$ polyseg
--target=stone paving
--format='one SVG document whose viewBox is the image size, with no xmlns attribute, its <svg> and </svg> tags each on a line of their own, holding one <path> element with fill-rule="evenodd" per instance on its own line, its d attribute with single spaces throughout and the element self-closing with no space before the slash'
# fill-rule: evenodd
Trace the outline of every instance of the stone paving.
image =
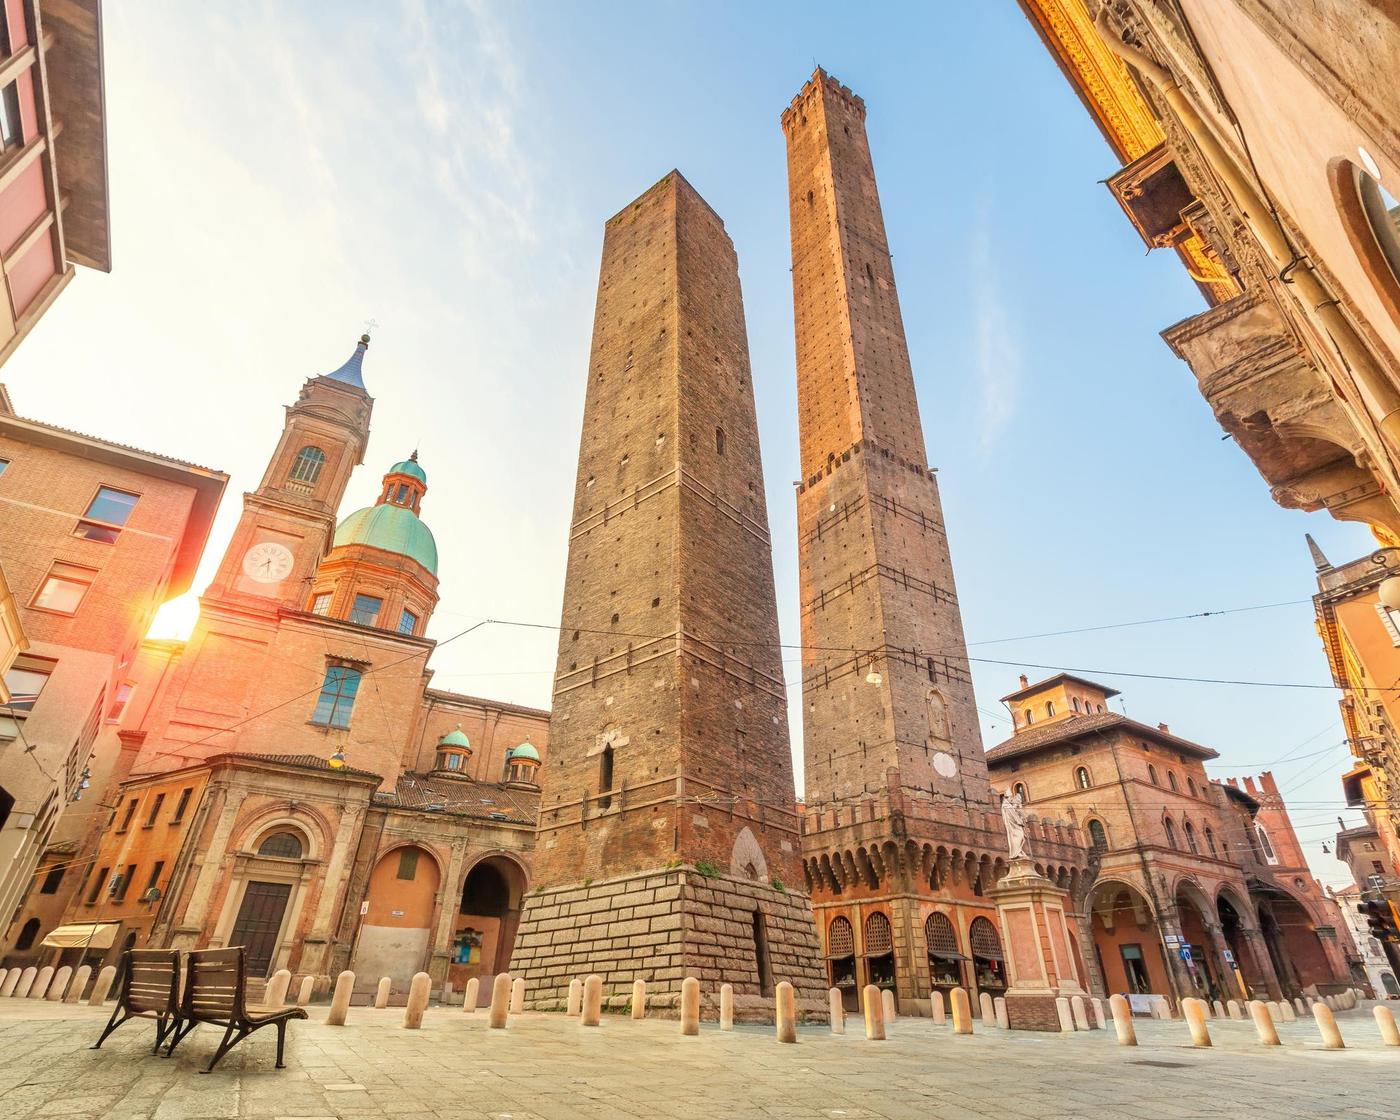
<svg viewBox="0 0 1400 1120">
<path fill-rule="evenodd" d="M 325 1026 L 325 1006 L 311 1008 L 311 1021 L 290 1024 L 286 1070 L 274 1069 L 275 1031 L 263 1031 L 232 1052 L 211 1076 L 198 1073 L 221 1035 L 214 1027 L 200 1026 L 170 1059 L 149 1056 L 153 1023 L 128 1023 L 97 1052 L 89 1049 L 111 1009 L 0 999 L 0 1120 L 47 1117 L 171 1120 L 258 1118 L 381 1120 L 600 1120 L 613 1117 L 898 1120 L 1024 1117 L 1039 1120 L 1219 1117 L 1394 1117 L 1400 1114 L 1400 1048 L 1382 1048 L 1368 1004 L 1337 1016 L 1348 1050 L 1322 1052 L 1312 1021 L 1279 1025 L 1283 1048 L 1260 1048 L 1250 1023 L 1211 1021 L 1214 1049 L 1192 1050 L 1184 1022 L 1137 1021 L 1139 1048 L 1117 1047 L 1110 1030 L 1065 1036 L 1003 1031 L 977 1023 L 973 1037 L 959 1037 L 927 1020 L 903 1018 L 890 1025 L 888 1042 L 866 1042 L 859 1019 L 851 1019 L 845 1036 L 834 1036 L 824 1027 L 802 1027 L 797 1045 L 777 1044 L 771 1027 L 740 1026 L 729 1034 L 706 1022 L 699 1037 L 681 1037 L 676 1022 L 607 1016 L 597 1029 L 559 1015 L 514 1016 L 507 1031 L 488 1031 L 485 1013 L 433 1007 L 419 1032 L 401 1029 L 402 1009 L 352 1008 L 347 1028 Z"/>
</svg>

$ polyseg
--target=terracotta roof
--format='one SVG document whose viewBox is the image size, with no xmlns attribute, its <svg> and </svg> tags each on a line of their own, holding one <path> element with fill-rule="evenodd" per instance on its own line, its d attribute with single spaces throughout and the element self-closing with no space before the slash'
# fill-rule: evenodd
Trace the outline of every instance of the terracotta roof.
<svg viewBox="0 0 1400 1120">
<path fill-rule="evenodd" d="M 1060 682 L 1071 681 L 1087 686 L 1109 697 L 1120 695 L 1119 690 L 1071 673 L 1061 672 L 1017 690 L 1001 698 L 1001 702 L 1006 703 L 1014 701 L 1023 696 L 1041 691 Z"/>
<path fill-rule="evenodd" d="M 551 714 L 549 710 L 535 708 L 498 700 L 488 699 L 441 689 L 427 688 L 423 693 L 428 700 L 436 700 L 452 703 L 457 703 L 538 717 L 548 720 Z"/>
<path fill-rule="evenodd" d="M 210 759 L 210 762 L 229 760 L 249 760 L 290 766 L 298 768 L 350 776 L 374 778 L 379 781 L 383 780 L 382 775 L 347 765 L 334 769 L 325 758 L 313 755 L 287 754 L 267 754 L 236 752 L 231 752 Z"/>
<path fill-rule="evenodd" d="M 199 471 L 217 479 L 227 481 L 228 476 L 223 472 L 171 456 L 118 442 L 22 415 L 12 411 L 0 410 L 0 415 L 17 422 L 64 436 L 77 438 L 117 450 L 144 456 L 182 468 Z"/>
<path fill-rule="evenodd" d="M 1218 752 L 1212 749 L 1138 722 L 1118 713 L 1106 712 L 1086 715 L 1074 714 L 1020 731 L 1007 740 L 987 750 L 984 755 L 989 763 L 1001 762 L 1024 755 L 1104 729 L 1119 727 L 1133 734 L 1205 759 L 1218 757 Z"/>
<path fill-rule="evenodd" d="M 417 772 L 406 772 L 399 777 L 394 791 L 375 793 L 375 804 L 387 806 L 438 812 L 453 815 L 518 824 L 535 824 L 538 808 L 537 798 L 498 784 L 455 778 L 437 778 Z"/>
</svg>

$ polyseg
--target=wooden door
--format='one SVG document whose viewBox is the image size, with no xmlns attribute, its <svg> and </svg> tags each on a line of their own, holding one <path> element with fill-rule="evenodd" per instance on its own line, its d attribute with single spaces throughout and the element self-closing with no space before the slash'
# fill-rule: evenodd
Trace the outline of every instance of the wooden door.
<svg viewBox="0 0 1400 1120">
<path fill-rule="evenodd" d="M 276 950 L 278 938 L 291 888 L 291 884 L 250 881 L 247 886 L 229 942 L 230 947 L 243 945 L 246 971 L 248 977 L 263 978 L 267 976 Z"/>
</svg>

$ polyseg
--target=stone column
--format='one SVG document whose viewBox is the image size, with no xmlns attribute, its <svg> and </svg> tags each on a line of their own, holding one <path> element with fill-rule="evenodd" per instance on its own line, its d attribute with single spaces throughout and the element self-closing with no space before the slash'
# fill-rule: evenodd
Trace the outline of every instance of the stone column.
<svg viewBox="0 0 1400 1120">
<path fill-rule="evenodd" d="M 1261 930 L 1255 927 L 1242 930 L 1244 940 L 1248 946 L 1256 974 L 1261 977 L 1267 989 L 1270 998 L 1276 1000 L 1283 998 L 1283 993 Z"/>
<path fill-rule="evenodd" d="M 1055 999 L 1086 995 L 1079 984 L 1071 955 L 1067 915 L 1070 894 L 1036 872 L 1031 860 L 1022 856 L 1013 861 L 1008 874 L 987 893 L 998 908 L 1009 986 L 1005 994 L 1009 1028 L 1050 1031 L 1061 1030 Z"/>
</svg>

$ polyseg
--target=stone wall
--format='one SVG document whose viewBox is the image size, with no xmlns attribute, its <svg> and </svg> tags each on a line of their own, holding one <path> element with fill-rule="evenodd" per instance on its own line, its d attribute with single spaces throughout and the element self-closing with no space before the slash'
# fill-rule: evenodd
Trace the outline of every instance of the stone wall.
<svg viewBox="0 0 1400 1120">
<path fill-rule="evenodd" d="M 825 1020 L 825 982 L 810 903 L 806 895 L 724 876 L 707 876 L 689 868 L 675 868 L 586 884 L 542 890 L 528 897 L 510 968 L 527 981 L 527 1007 L 541 1011 L 565 1007 L 570 979 L 596 974 L 602 977 L 605 1006 L 620 1009 L 628 1004 L 633 980 L 647 981 L 649 1008 L 657 1015 L 675 1017 L 682 979 L 693 975 L 701 981 L 703 1014 L 717 1016 L 720 984 L 729 983 L 734 987 L 736 1019 L 772 1021 L 773 987 L 784 979 L 795 984 L 799 1014 L 810 1020 Z M 755 912 L 762 915 L 768 965 L 766 985 L 760 982 L 755 944 Z"/>
</svg>

